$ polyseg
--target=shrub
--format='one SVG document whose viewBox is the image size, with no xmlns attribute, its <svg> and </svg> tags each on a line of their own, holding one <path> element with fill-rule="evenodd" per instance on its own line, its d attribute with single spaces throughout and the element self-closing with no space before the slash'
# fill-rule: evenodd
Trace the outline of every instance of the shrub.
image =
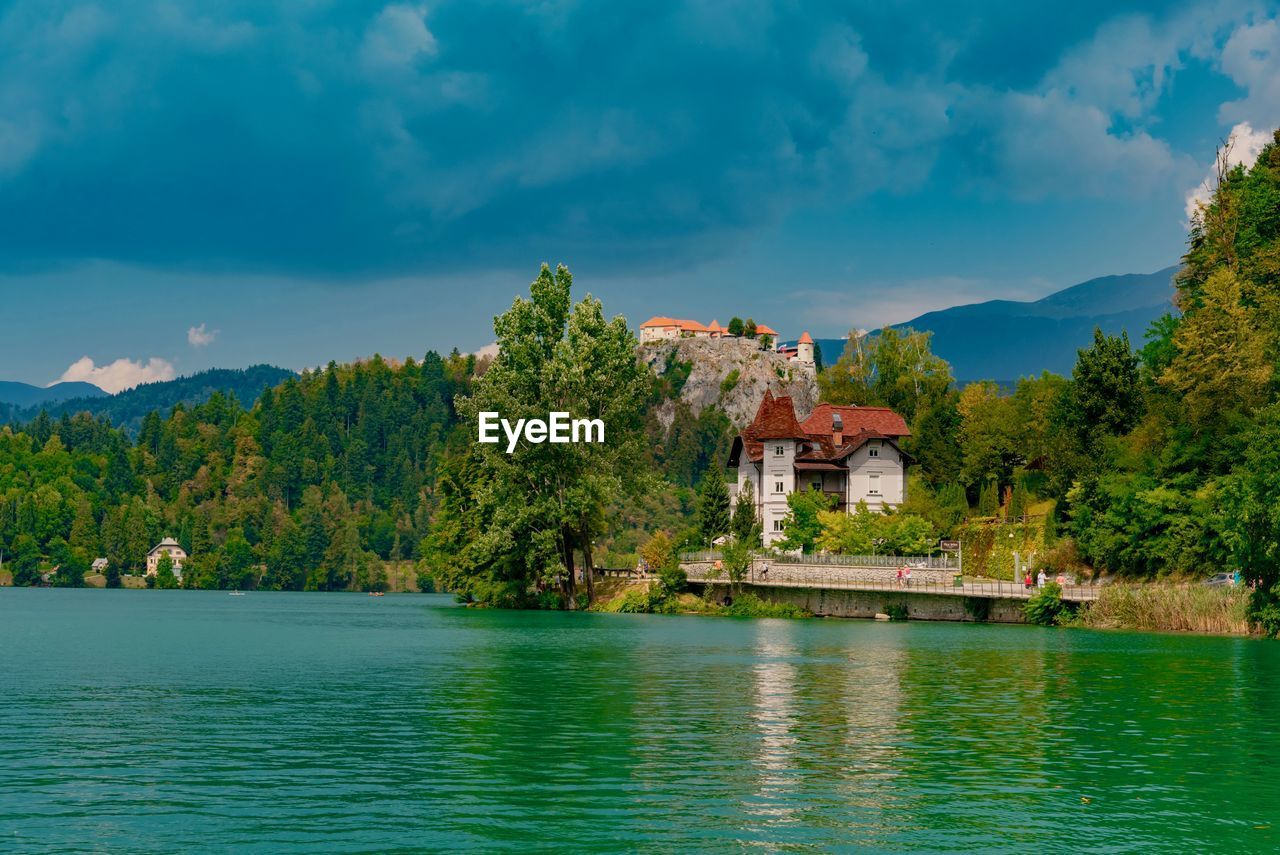
<svg viewBox="0 0 1280 855">
<path fill-rule="evenodd" d="M 734 598 L 732 603 L 724 609 L 723 614 L 730 617 L 798 619 L 812 616 L 808 612 L 798 606 L 788 603 L 774 603 L 763 600 L 753 593 L 746 592 Z"/>
<path fill-rule="evenodd" d="M 688 581 L 686 572 L 677 565 L 662 568 L 659 573 L 659 585 L 664 595 L 676 595 L 686 590 Z"/>
<path fill-rule="evenodd" d="M 1043 626 L 1052 626 L 1057 624 L 1065 607 L 1062 598 L 1062 588 L 1054 582 L 1047 584 L 1033 595 L 1024 606 L 1024 613 L 1030 623 Z"/>
<path fill-rule="evenodd" d="M 1264 589 L 1260 587 L 1252 593 L 1249 618 L 1253 625 L 1257 626 L 1267 637 L 1274 638 L 1280 635 L 1280 582 L 1272 587 L 1269 596 Z"/>
<path fill-rule="evenodd" d="M 603 611 L 614 613 L 647 613 L 651 612 L 650 598 L 647 592 L 637 588 L 631 588 L 607 603 L 602 607 Z"/>
<path fill-rule="evenodd" d="M 722 554 L 723 566 L 731 583 L 739 583 L 744 577 L 751 564 L 751 549 L 748 543 L 734 541 L 725 545 Z"/>
<path fill-rule="evenodd" d="M 735 388 L 739 381 L 740 377 L 740 370 L 735 368 L 725 377 L 721 384 L 720 389 L 721 395 L 727 395 Z"/>
<path fill-rule="evenodd" d="M 892 621 L 906 621 L 909 617 L 908 606 L 904 603 L 885 604 L 885 612 Z"/>
</svg>

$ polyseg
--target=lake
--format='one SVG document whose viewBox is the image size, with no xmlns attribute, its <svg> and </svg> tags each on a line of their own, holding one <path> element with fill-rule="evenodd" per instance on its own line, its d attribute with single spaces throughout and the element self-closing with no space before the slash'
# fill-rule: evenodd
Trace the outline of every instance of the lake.
<svg viewBox="0 0 1280 855">
<path fill-rule="evenodd" d="M 445 596 L 139 591 L 0 589 L 0 849 L 8 851 L 402 851 L 470 848 L 557 851 L 870 848 L 938 850 L 1254 851 L 1280 848 L 1280 644 L 1260 640 L 977 625 L 503 612 L 459 608 Z"/>
</svg>

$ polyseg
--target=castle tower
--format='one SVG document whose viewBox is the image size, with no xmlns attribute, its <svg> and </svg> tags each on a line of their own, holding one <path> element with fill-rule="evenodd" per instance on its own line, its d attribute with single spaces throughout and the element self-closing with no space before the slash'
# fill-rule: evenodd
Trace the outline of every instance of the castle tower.
<svg viewBox="0 0 1280 855">
<path fill-rule="evenodd" d="M 795 362 L 802 365 L 811 366 L 815 366 L 815 358 L 814 341 L 811 337 L 808 331 L 805 331 L 797 342 L 797 353 L 795 358 Z"/>
</svg>

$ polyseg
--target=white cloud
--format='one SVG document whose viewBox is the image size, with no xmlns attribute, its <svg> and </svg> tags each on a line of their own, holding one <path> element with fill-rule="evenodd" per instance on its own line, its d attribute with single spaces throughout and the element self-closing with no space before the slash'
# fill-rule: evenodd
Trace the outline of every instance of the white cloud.
<svg viewBox="0 0 1280 855">
<path fill-rule="evenodd" d="M 206 324 L 202 323 L 200 325 L 189 328 L 187 335 L 187 339 L 190 346 L 198 348 L 206 346 L 214 342 L 220 331 L 216 330 L 210 331 L 206 329 Z"/>
<path fill-rule="evenodd" d="M 1280 23 L 1275 17 L 1239 27 L 1233 31 L 1222 49 L 1218 67 L 1246 93 L 1240 99 L 1224 103 L 1219 110 L 1219 119 L 1223 124 L 1248 122 L 1257 127 L 1274 127 L 1280 123 Z"/>
<path fill-rule="evenodd" d="M 499 352 L 499 346 L 497 342 L 493 342 L 482 347 L 475 351 L 473 355 L 478 359 L 482 359 L 486 357 L 492 358 L 497 356 Z"/>
<path fill-rule="evenodd" d="M 58 382 L 89 382 L 110 393 L 114 393 L 132 388 L 143 383 L 171 380 L 177 375 L 174 366 L 164 359 L 152 357 L 145 363 L 124 358 L 99 366 L 87 355 L 75 362 L 64 371 Z"/>
<path fill-rule="evenodd" d="M 1255 163 L 1263 147 L 1271 141 L 1272 135 L 1265 131 L 1257 131 L 1247 122 L 1241 122 L 1231 129 L 1228 140 L 1231 147 L 1227 158 L 1229 166 L 1244 165 L 1249 168 Z M 1209 167 L 1202 182 L 1186 193 L 1185 210 L 1186 218 L 1190 221 L 1201 205 L 1209 203 L 1216 175 L 1216 164 Z"/>
<path fill-rule="evenodd" d="M 361 49 L 361 59 L 368 68 L 393 68 L 411 65 L 423 56 L 434 56 L 437 51 L 437 41 L 424 22 L 425 9 L 419 6 L 401 5 L 391 5 L 384 8 L 366 32 Z"/>
</svg>

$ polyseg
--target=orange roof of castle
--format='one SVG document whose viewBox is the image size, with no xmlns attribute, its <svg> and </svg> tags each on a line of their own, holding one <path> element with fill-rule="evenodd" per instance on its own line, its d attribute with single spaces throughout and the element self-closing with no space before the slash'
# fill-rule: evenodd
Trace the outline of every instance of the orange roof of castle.
<svg viewBox="0 0 1280 855">
<path fill-rule="evenodd" d="M 814 340 L 810 336 L 809 331 L 804 331 L 802 335 L 798 341 L 798 343 L 806 343 L 813 344 Z"/>
<path fill-rule="evenodd" d="M 696 321 L 684 319 L 678 319 L 662 316 L 655 316 L 641 324 L 640 329 L 657 327 L 660 328 L 671 327 L 675 327 L 685 331 L 704 331 L 708 328 Z"/>
<path fill-rule="evenodd" d="M 777 337 L 778 333 L 774 330 L 766 325 L 762 324 L 756 324 L 756 331 L 758 335 L 768 335 Z"/>
</svg>

